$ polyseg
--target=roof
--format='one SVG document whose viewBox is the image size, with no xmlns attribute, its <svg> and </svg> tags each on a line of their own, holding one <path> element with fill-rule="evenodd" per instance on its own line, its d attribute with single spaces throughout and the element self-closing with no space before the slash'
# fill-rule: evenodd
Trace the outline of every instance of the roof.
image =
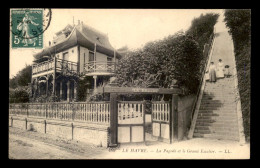
<svg viewBox="0 0 260 168">
<path fill-rule="evenodd" d="M 41 59 L 45 56 L 50 56 L 54 54 L 55 53 L 61 52 L 72 47 L 79 45 L 88 49 L 94 51 L 95 45 L 96 42 L 96 51 L 107 55 L 113 57 L 114 55 L 114 49 L 111 45 L 109 41 L 108 36 L 90 27 L 83 24 L 79 24 L 73 28 L 69 36 L 63 40 L 62 40 L 55 44 L 50 46 L 43 49 L 38 53 L 35 54 L 34 57 L 36 61 Z M 117 59 L 118 58 L 122 57 L 121 56 L 119 52 L 116 52 Z"/>
</svg>

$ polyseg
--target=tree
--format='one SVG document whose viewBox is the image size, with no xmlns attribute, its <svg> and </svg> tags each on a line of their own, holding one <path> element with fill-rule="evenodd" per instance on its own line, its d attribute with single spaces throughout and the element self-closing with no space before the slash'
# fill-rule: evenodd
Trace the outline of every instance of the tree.
<svg viewBox="0 0 260 168">
<path fill-rule="evenodd" d="M 32 66 L 30 65 L 26 65 L 25 68 L 24 68 L 16 74 L 17 75 L 13 77 L 13 78 L 9 80 L 9 87 L 15 89 L 13 88 L 17 88 L 19 86 L 28 86 L 28 83 L 32 82 L 31 81 L 32 70 Z"/>
<path fill-rule="evenodd" d="M 146 44 L 143 49 L 131 52 L 127 56 L 121 60 L 117 67 L 116 75 L 118 80 L 118 82 L 121 86 L 148 87 L 160 87 L 169 88 L 173 80 L 177 80 L 179 85 L 182 87 L 185 87 L 189 89 L 190 93 L 194 92 L 195 87 L 198 83 L 198 74 L 200 66 L 201 54 L 198 44 L 190 35 L 186 35 L 182 32 L 178 32 L 177 34 L 168 37 L 162 40 L 151 42 Z"/>
<path fill-rule="evenodd" d="M 118 64 L 116 72 L 117 81 L 120 86 L 145 87 L 160 87 L 169 88 L 174 80 L 177 80 L 177 84 L 187 90 L 187 94 L 194 93 L 198 90 L 199 80 L 201 75 L 201 67 L 205 65 L 206 57 L 203 57 L 204 44 L 208 43 L 213 32 L 217 20 L 220 14 L 209 13 L 193 20 L 191 26 L 186 33 L 180 31 L 163 39 L 147 43 L 142 49 L 128 52 L 122 60 Z"/>
<path fill-rule="evenodd" d="M 203 15 L 202 13 L 201 16 L 197 18 L 193 19 L 192 23 L 190 27 L 187 31 L 186 34 L 192 36 L 194 40 L 198 42 L 201 51 L 202 50 L 203 50 L 205 42 L 206 43 L 207 43 L 210 36 L 213 32 L 214 30 L 214 26 L 216 23 L 219 16 L 219 14 L 210 13 Z"/>
</svg>

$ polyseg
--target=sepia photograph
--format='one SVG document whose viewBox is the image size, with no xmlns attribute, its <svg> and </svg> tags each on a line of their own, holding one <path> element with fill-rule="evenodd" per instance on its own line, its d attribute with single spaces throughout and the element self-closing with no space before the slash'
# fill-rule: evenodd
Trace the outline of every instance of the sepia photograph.
<svg viewBox="0 0 260 168">
<path fill-rule="evenodd" d="M 121 9 L 57 8 L 11 8 L 9 17 L 9 70 L 8 159 L 13 160 L 36 160 L 40 159 L 49 160 L 84 159 L 82 160 L 103 159 L 173 159 L 250 159 L 250 135 L 251 81 L 250 77 L 251 61 L 251 9 Z"/>
</svg>

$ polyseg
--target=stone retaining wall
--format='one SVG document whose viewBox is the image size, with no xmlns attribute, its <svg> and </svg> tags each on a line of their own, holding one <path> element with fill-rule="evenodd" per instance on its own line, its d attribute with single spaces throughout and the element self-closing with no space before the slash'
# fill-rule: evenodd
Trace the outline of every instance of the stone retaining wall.
<svg viewBox="0 0 260 168">
<path fill-rule="evenodd" d="M 27 130 L 33 130 L 41 133 L 45 133 L 59 137 L 70 139 L 87 143 L 91 143 L 99 146 L 106 147 L 108 146 L 109 134 L 108 129 L 109 131 L 109 125 L 107 124 L 97 124 L 81 122 L 62 121 L 56 120 L 37 118 L 27 118 L 23 116 L 16 116 L 10 115 L 9 118 L 9 126 Z"/>
</svg>

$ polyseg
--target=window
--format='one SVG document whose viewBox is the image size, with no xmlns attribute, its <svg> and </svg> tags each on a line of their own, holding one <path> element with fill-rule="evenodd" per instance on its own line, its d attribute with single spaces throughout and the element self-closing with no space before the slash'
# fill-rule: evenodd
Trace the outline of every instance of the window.
<svg viewBox="0 0 260 168">
<path fill-rule="evenodd" d="M 63 54 L 63 60 L 68 60 L 68 52 L 64 53 Z"/>
<path fill-rule="evenodd" d="M 111 57 L 107 57 L 107 61 L 110 62 L 108 61 L 112 62 L 112 58 Z"/>
<path fill-rule="evenodd" d="M 89 52 L 89 61 L 94 61 L 94 53 L 93 52 Z"/>
<path fill-rule="evenodd" d="M 72 53 L 74 53 L 74 50 L 72 50 Z"/>
</svg>

